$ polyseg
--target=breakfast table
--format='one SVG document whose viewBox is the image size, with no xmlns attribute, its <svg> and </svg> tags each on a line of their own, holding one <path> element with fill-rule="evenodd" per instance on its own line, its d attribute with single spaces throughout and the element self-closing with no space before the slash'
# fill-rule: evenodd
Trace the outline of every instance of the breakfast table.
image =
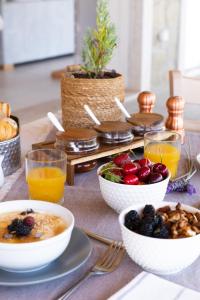
<svg viewBox="0 0 200 300">
<path fill-rule="evenodd" d="M 91 231 L 117 240 L 121 240 L 120 228 L 118 224 L 118 215 L 109 207 L 105 203 L 101 195 L 95 169 L 91 172 L 76 175 L 76 184 L 73 186 L 65 186 L 64 206 L 71 210 L 75 217 L 75 224 L 77 227 L 87 229 Z M 97 259 L 104 251 L 106 246 L 99 242 L 90 240 L 93 248 L 91 255 L 86 263 L 69 275 L 44 283 L 40 283 L 33 285 L 13 287 L 7 286 L 0 286 L 0 299 L 13 300 L 17 299 L 24 300 L 39 300 L 43 299 L 50 300 L 57 299 L 58 296 L 84 275 L 84 273 L 92 267 Z M 70 298 L 75 299 L 100 300 L 107 299 L 143 271 L 143 270 L 126 255 L 118 268 L 113 272 L 106 275 L 93 277 L 86 281 Z M 33 122 L 23 125 L 21 130 L 22 161 L 23 163 L 25 153 L 30 149 L 32 144 L 50 139 L 55 135 L 55 131 L 47 119 L 47 117 Z M 22 163 L 22 167 L 14 174 L 6 178 L 5 184 L 0 191 L 0 201 L 5 201 L 21 199 L 28 199 L 28 194 L 24 171 L 24 164 Z M 186 269 L 176 274 L 165 276 L 163 278 L 200 292 L 200 256 L 193 264 Z M 192 177 L 192 182 L 196 189 L 196 194 L 190 196 L 186 193 L 173 193 L 167 194 L 164 200 L 185 203 L 196 207 L 200 207 L 200 172 L 198 172 Z M 187 132 L 187 136 L 189 136 L 193 159 L 195 159 L 196 154 L 200 152 L 200 135 L 196 132 Z"/>
</svg>

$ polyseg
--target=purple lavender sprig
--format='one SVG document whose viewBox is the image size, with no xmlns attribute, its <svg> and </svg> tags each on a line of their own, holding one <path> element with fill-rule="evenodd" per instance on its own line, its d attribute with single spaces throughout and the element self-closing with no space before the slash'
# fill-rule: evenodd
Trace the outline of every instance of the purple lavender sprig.
<svg viewBox="0 0 200 300">
<path fill-rule="evenodd" d="M 191 195 L 196 193 L 196 189 L 195 188 L 192 184 L 188 183 L 187 186 L 187 192 L 190 196 Z"/>
<path fill-rule="evenodd" d="M 190 182 L 183 179 L 179 179 L 181 180 L 171 181 L 170 180 L 167 188 L 167 193 L 170 193 L 175 191 L 178 192 L 186 192 L 190 195 L 192 195 L 196 193 L 196 190 L 194 186 L 190 183 L 188 183 Z"/>
</svg>

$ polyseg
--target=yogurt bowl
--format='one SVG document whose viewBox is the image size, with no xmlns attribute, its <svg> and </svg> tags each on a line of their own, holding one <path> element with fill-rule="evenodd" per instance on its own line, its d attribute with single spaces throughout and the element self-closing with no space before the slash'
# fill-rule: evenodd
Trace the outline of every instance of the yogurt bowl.
<svg viewBox="0 0 200 300">
<path fill-rule="evenodd" d="M 23 242 L 23 240 L 18 243 L 0 242 L 0 268 L 7 271 L 16 272 L 25 272 L 34 271 L 40 269 L 44 267 L 60 256 L 65 250 L 69 243 L 74 225 L 74 218 L 72 213 L 67 209 L 62 206 L 55 204 L 47 202 L 35 200 L 14 200 L 0 203 L 0 217 L 7 214 L 17 212 L 23 212 L 32 209 L 36 213 L 40 213 L 46 215 L 52 215 L 60 218 L 66 225 L 63 231 L 51 237 L 44 239 L 39 240 L 32 242 Z"/>
<path fill-rule="evenodd" d="M 126 250 L 131 259 L 139 265 L 145 270 L 156 274 L 165 275 L 175 273 L 180 271 L 185 268 L 191 264 L 197 259 L 200 254 L 200 234 L 195 235 L 195 236 L 179 238 L 174 239 L 170 238 L 166 239 L 149 237 L 130 230 L 124 225 L 125 221 L 125 217 L 128 212 L 132 210 L 136 210 L 140 216 L 143 208 L 144 208 L 144 204 L 139 204 L 137 205 L 133 205 L 129 207 L 122 211 L 119 217 L 119 221 L 121 229 L 122 237 Z M 173 209 L 176 207 L 176 203 L 172 202 L 159 202 L 154 205 L 155 209 L 161 208 L 166 205 Z M 181 208 L 186 211 L 192 213 L 199 213 L 199 210 L 191 206 L 181 204 Z"/>
</svg>

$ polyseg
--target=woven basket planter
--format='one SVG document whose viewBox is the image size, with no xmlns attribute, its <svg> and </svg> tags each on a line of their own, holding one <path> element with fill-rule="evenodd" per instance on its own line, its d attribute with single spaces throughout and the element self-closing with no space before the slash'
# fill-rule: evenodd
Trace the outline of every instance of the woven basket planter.
<svg viewBox="0 0 200 300">
<path fill-rule="evenodd" d="M 63 126 L 65 130 L 71 127 L 84 127 L 91 128 L 94 124 L 90 119 L 84 110 L 84 104 L 88 104 L 95 114 L 100 121 L 108 121 L 112 120 L 116 121 L 121 119 L 122 117 L 121 111 L 118 108 L 114 100 L 115 96 L 119 98 L 123 103 L 125 97 L 124 86 L 124 79 L 122 75 L 116 74 L 116 78 L 100 79 L 74 78 L 69 76 L 69 72 L 63 75 L 61 82 L 62 110 L 62 116 Z"/>
</svg>

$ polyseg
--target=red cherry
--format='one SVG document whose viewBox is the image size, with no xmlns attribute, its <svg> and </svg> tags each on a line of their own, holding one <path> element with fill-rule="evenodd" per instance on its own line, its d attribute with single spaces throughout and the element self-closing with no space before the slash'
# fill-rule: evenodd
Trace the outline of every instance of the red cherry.
<svg viewBox="0 0 200 300">
<path fill-rule="evenodd" d="M 129 175 L 125 175 L 124 178 L 124 183 L 130 185 L 138 185 L 139 181 L 138 177 L 136 175 L 132 174 L 127 174 Z"/>
<path fill-rule="evenodd" d="M 139 160 L 134 160 L 134 163 L 138 163 L 139 165 Z"/>
<path fill-rule="evenodd" d="M 146 181 L 148 178 L 151 172 L 150 168 L 146 166 L 145 167 L 141 167 L 138 171 L 138 174 L 137 174 L 140 181 Z"/>
<path fill-rule="evenodd" d="M 149 167 L 153 164 L 152 163 L 149 159 L 145 158 L 142 159 L 137 162 L 139 163 L 141 167 Z"/>
<path fill-rule="evenodd" d="M 115 157 L 114 157 L 113 161 L 116 165 L 121 167 L 122 166 L 127 162 L 129 162 L 131 160 L 128 153 L 122 153 L 120 154 Z"/>
<path fill-rule="evenodd" d="M 165 179 L 168 175 L 168 170 L 166 166 L 164 164 L 160 163 L 155 163 L 157 164 L 154 164 L 152 168 L 153 172 L 160 173 Z"/>
<path fill-rule="evenodd" d="M 123 167 L 123 171 L 125 175 L 130 174 L 136 174 L 138 170 L 138 166 L 135 164 L 131 162 L 130 163 L 126 163 Z"/>
<path fill-rule="evenodd" d="M 141 168 L 140 163 L 139 165 L 139 160 L 135 160 L 133 163 L 137 166 L 138 170 Z"/>
<path fill-rule="evenodd" d="M 163 176 L 159 173 L 153 172 L 155 173 L 151 173 L 149 177 L 149 183 L 155 183 L 159 182 L 163 180 Z"/>
</svg>

